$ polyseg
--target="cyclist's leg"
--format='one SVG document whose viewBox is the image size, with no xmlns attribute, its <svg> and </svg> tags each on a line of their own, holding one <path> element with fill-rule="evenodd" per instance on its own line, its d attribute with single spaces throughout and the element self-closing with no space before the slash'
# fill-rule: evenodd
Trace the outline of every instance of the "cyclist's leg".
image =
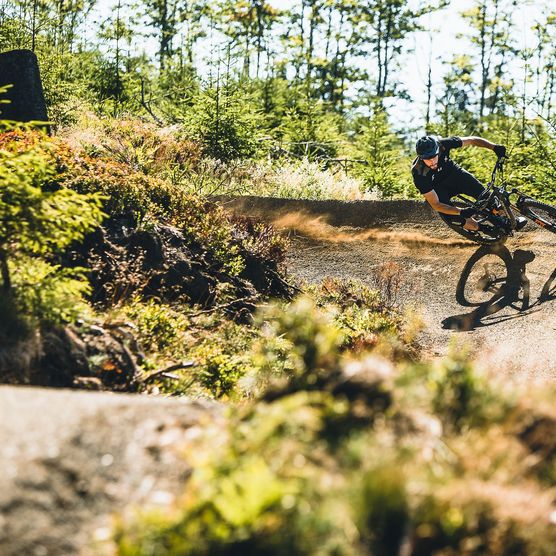
<svg viewBox="0 0 556 556">
<path fill-rule="evenodd" d="M 472 197 L 477 200 L 485 190 L 484 186 L 481 183 L 475 176 L 465 170 L 461 169 L 454 174 L 450 181 L 450 185 L 449 189 L 451 197 L 461 194 Z M 464 220 L 461 226 L 471 231 L 477 230 L 479 226 L 466 224 Z M 451 201 L 450 204 L 454 204 Z"/>
<path fill-rule="evenodd" d="M 465 219 L 458 215 L 451 215 L 439 212 L 438 213 L 439 216 L 444 222 L 463 227 L 465 223 Z M 437 193 L 441 203 L 453 206 L 452 197 L 456 195 L 451 189 L 449 190 L 442 190 Z"/>
<path fill-rule="evenodd" d="M 450 188 L 453 196 L 460 194 L 470 196 L 477 200 L 485 190 L 485 188 L 479 180 L 472 174 L 462 169 L 456 175 L 450 185 Z"/>
</svg>

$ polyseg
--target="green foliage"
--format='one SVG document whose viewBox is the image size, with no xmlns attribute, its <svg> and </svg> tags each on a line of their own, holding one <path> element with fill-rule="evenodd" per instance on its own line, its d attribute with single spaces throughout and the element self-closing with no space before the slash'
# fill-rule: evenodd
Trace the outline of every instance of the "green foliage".
<svg viewBox="0 0 556 556">
<path fill-rule="evenodd" d="M 311 318 L 315 311 L 315 304 L 310 298 L 301 296 L 286 311 L 278 305 L 271 306 L 261 312 L 258 318 L 259 326 L 263 326 L 263 337 L 255 347 L 254 362 L 263 381 L 268 381 L 273 377 L 285 375 L 301 388 L 313 389 L 322 376 L 337 359 L 340 346 L 343 339 L 340 330 L 332 325 L 332 316 L 324 312 L 317 319 Z"/>
<path fill-rule="evenodd" d="M 368 120 L 363 122 L 357 137 L 357 152 L 368 164 L 359 169 L 360 174 L 364 181 L 366 190 L 378 192 L 383 198 L 406 197 L 411 194 L 413 187 L 410 177 L 409 171 L 411 160 L 405 153 L 401 141 L 391 130 L 386 111 L 378 105 L 374 107 L 372 115 Z"/>
<path fill-rule="evenodd" d="M 22 312 L 30 317 L 49 322 L 60 322 L 74 319 L 83 309 L 82 297 L 88 290 L 78 269 L 70 272 L 48 262 L 49 257 L 81 238 L 99 224 L 103 216 L 100 207 L 102 198 L 98 193 L 82 195 L 70 190 L 53 186 L 56 170 L 50 159 L 45 153 L 51 146 L 45 136 L 5 131 L 0 148 L 0 264 L 2 270 L 3 288 L 6 294 L 13 294 Z"/>
<path fill-rule="evenodd" d="M 307 406 L 307 395 L 301 394 L 278 404 L 262 407 L 250 416 L 250 420 L 233 432 L 234 442 L 226 443 L 220 459 L 221 464 L 211 461 L 198 469 L 191 483 L 185 506 L 174 518 L 166 519 L 121 534 L 119 540 L 119 553 L 123 555 L 147 554 L 149 550 L 161 555 L 194 554 L 314 554 L 314 543 L 317 538 L 321 554 L 349 554 L 342 545 L 342 530 L 346 517 L 334 514 L 335 507 L 321 497 L 317 483 L 312 483 L 308 467 L 315 471 L 316 467 L 307 457 L 303 441 L 317 440 L 319 427 L 318 408 Z M 290 436 L 290 449 L 284 450 L 277 440 L 284 435 Z M 313 461 L 323 455 L 317 447 Z M 339 488 L 332 491 L 339 494 Z"/>
<path fill-rule="evenodd" d="M 372 289 L 359 281 L 351 279 L 345 280 L 334 278 L 325 278 L 320 285 L 310 287 L 309 292 L 314 296 L 318 306 L 334 311 L 334 323 L 342 333 L 343 339 L 342 343 L 343 347 L 358 350 L 371 349 L 376 346 L 380 335 L 387 335 L 396 336 L 402 334 L 402 321 L 399 313 L 393 305 L 389 305 L 389 300 L 377 289 Z"/>
<path fill-rule="evenodd" d="M 354 504 L 357 509 L 356 518 L 361 536 L 374 554 L 378 556 L 387 556 L 393 554 L 398 554 L 403 543 L 406 532 L 410 524 L 411 514 L 406 484 L 407 480 L 402 471 L 394 465 L 382 467 L 378 467 L 366 473 L 358 485 L 359 490 Z"/>
<path fill-rule="evenodd" d="M 65 269 L 60 266 L 49 263 L 37 257 L 17 257 L 12 260 L 10 266 L 13 277 L 13 287 L 16 293 L 18 303 L 23 314 L 32 316 L 44 323 L 61 323 L 74 322 L 78 319 L 91 314 L 91 310 L 85 300 L 91 289 L 86 278 L 86 269 Z"/>
<path fill-rule="evenodd" d="M 223 86 L 219 85 L 208 87 L 198 93 L 193 99 L 183 115 L 185 128 L 189 136 L 200 143 L 204 155 L 213 158 L 223 161 L 253 157 L 259 147 L 261 130 L 261 119 L 257 108 L 254 103 L 239 84 L 230 84 Z"/>
<path fill-rule="evenodd" d="M 101 123 L 93 145 L 90 138 L 85 141 L 90 155 L 63 142 L 56 143 L 54 158 L 60 171 L 57 177 L 58 183 L 82 193 L 101 192 L 104 196 L 104 211 L 115 217 L 133 217 L 138 224 L 147 226 L 151 223 L 162 222 L 178 227 L 193 245 L 201 245 L 224 270 L 234 275 L 240 275 L 245 268 L 245 259 L 250 256 L 269 257 L 278 265 L 282 261 L 286 243 L 277 231 L 268 226 L 246 228 L 244 223 L 231 220 L 222 207 L 202 196 L 203 184 L 186 182 L 204 181 L 240 180 L 247 170 L 238 167 L 237 172 L 225 170 L 220 175 L 218 169 L 201 169 L 199 146 L 186 139 L 177 138 L 168 130 L 160 130 L 136 121 Z"/>
<path fill-rule="evenodd" d="M 280 126 L 274 133 L 287 151 L 298 157 L 305 157 L 311 160 L 316 160 L 334 157 L 338 154 L 338 142 L 341 138 L 340 127 L 340 118 L 336 115 L 328 112 L 323 104 L 313 100 L 301 98 L 293 107 L 286 110 Z"/>
<path fill-rule="evenodd" d="M 414 554 L 443 553 L 473 555 L 479 546 L 486 553 L 501 556 L 511 553 L 549 555 L 555 539 L 548 517 L 552 509 L 552 496 L 532 473 L 524 449 L 513 432 L 521 418 L 514 411 L 492 412 L 486 406 L 493 401 L 500 407 L 512 405 L 512 397 L 500 391 L 498 402 L 486 391 L 488 384 L 469 366 L 449 364 L 451 372 L 437 375 L 433 367 L 425 365 L 417 372 L 413 367 L 395 368 L 378 358 L 357 362 L 358 375 L 352 362 L 341 362 L 337 331 L 307 299 L 301 299 L 282 315 L 277 307 L 271 310 L 273 335 L 290 343 L 287 353 L 293 353 L 290 382 L 278 392 L 272 389 L 260 400 L 236 409 L 231 415 L 227 427 L 212 431 L 212 435 L 187 448 L 189 454 L 206 454 L 198 460 L 178 504 L 164 514 L 145 514 L 131 522 L 122 522 L 115 537 L 120 555 L 257 554 L 396 555 L 403 546 L 411 546 Z M 344 386 L 355 378 L 362 397 L 345 398 L 350 389 Z M 387 394 L 393 405 L 374 405 L 373 396 Z M 428 393 L 417 404 L 407 391 L 424 391 Z M 370 410 L 365 428 L 352 418 Z M 507 500 L 528 501 L 528 510 Z M 389 379 L 389 373 L 398 374 L 397 387 Z M 522 408 L 523 416 L 530 414 L 530 408 Z M 443 396 L 452 403 L 438 403 Z M 422 378 L 431 375 L 429 386 Z M 372 375 L 372 383 L 361 380 Z"/>
<path fill-rule="evenodd" d="M 132 321 L 137 329 L 138 336 L 144 349 L 148 351 L 163 352 L 170 351 L 177 358 L 186 346 L 179 347 L 181 343 L 186 341 L 185 334 L 189 326 L 188 320 L 181 312 L 165 304 L 161 304 L 152 299 L 143 301 L 135 297 L 132 301 L 120 309 L 124 316 Z"/>
<path fill-rule="evenodd" d="M 197 314 L 190 308 L 180 304 L 168 305 L 152 299 L 146 301 L 136 298 L 121 306 L 114 308 L 110 314 L 110 319 L 117 322 L 122 319 L 133 324 L 140 344 L 145 351 L 147 360 L 144 368 L 162 368 L 178 360 L 192 361 L 195 366 L 185 371 L 176 371 L 177 380 L 166 380 L 162 377 L 157 383 L 157 389 L 165 393 L 176 395 L 186 395 L 190 397 L 239 398 L 249 394 L 249 386 L 239 383 L 250 367 L 250 355 L 252 344 L 258 333 L 250 327 L 233 322 L 218 312 L 203 314 Z"/>
<path fill-rule="evenodd" d="M 72 242 L 82 238 L 85 233 L 91 230 L 98 224 L 102 217 L 100 209 L 101 198 L 98 193 L 82 195 L 68 189 L 44 190 L 42 186 L 53 179 L 55 170 L 49 163 L 48 159 L 39 152 L 31 149 L 23 152 L 11 152 L 0 149 L 0 166 L 2 170 L 0 180 L 2 195 L 0 199 L 0 242 L 7 256 L 13 256 L 17 254 L 44 255 L 60 250 Z"/>
<path fill-rule="evenodd" d="M 204 363 L 201 369 L 197 374 L 197 378 L 203 387 L 207 389 L 213 397 L 218 398 L 230 395 L 236 387 L 239 379 L 245 374 L 245 361 L 238 355 L 231 355 L 226 353 L 222 353 L 219 349 L 214 350 L 210 350 L 204 359 Z"/>
<path fill-rule="evenodd" d="M 480 426 L 487 423 L 491 424 L 504 417 L 511 408 L 511 403 L 495 393 L 485 378 L 478 373 L 470 362 L 467 353 L 463 352 L 446 359 L 443 363 L 429 379 L 433 393 L 432 406 L 441 417 L 446 427 L 459 431 L 466 427 Z"/>
</svg>

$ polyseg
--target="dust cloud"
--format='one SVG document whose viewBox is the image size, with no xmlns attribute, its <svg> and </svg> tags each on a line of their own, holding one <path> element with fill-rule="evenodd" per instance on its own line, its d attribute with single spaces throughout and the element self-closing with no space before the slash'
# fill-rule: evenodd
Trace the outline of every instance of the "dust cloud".
<svg viewBox="0 0 556 556">
<path fill-rule="evenodd" d="M 328 224 L 323 216 L 315 217 L 303 212 L 293 212 L 281 216 L 273 220 L 273 225 L 279 228 L 294 230 L 307 237 L 315 240 L 332 243 L 350 243 L 371 240 L 377 240 L 422 245 L 465 246 L 475 245 L 471 242 L 464 240 L 439 239 L 417 231 L 402 230 L 398 231 L 393 230 L 369 229 L 363 231 L 359 229 L 344 227 L 339 228 Z"/>
</svg>

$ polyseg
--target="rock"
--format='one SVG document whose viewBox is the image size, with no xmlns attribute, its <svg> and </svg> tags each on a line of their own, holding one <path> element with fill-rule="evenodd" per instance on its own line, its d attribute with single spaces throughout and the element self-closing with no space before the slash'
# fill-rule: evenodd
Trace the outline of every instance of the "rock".
<svg viewBox="0 0 556 556">
<path fill-rule="evenodd" d="M 11 101 L 6 104 L 0 104 L 0 118 L 20 122 L 39 121 L 48 122 L 47 112 L 40 75 L 37 57 L 31 50 L 14 50 L 0 54 L 0 87 L 7 85 L 13 86 L 4 94 L 0 98 Z"/>
<path fill-rule="evenodd" d="M 29 336 L 23 339 L 18 340 L 0 345 L 0 383 L 7 384 L 29 384 L 33 383 L 33 376 L 41 357 L 41 338 L 38 329 L 31 332 Z"/>
<path fill-rule="evenodd" d="M 45 331 L 43 341 L 43 355 L 37 370 L 33 376 L 32 384 L 47 386 L 74 387 L 88 389 L 107 389 L 117 391 L 136 391 L 139 385 L 139 376 L 138 365 L 144 357 L 132 333 L 128 330 L 124 336 L 119 329 L 106 329 L 100 325 L 85 326 L 79 327 L 54 327 Z"/>
<path fill-rule="evenodd" d="M 60 328 L 48 328 L 43 334 L 42 347 L 43 355 L 37 370 L 34 375 L 33 384 L 46 386 L 61 387 L 72 387 L 74 380 L 74 376 L 88 376 L 90 372 L 87 355 L 87 347 L 81 338 L 68 327 Z"/>
</svg>

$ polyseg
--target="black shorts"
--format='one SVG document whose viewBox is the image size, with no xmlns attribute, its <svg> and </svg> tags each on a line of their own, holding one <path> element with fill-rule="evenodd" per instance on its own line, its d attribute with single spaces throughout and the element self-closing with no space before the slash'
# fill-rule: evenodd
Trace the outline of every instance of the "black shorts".
<svg viewBox="0 0 556 556">
<path fill-rule="evenodd" d="M 463 194 L 478 199 L 481 194 L 486 190 L 478 179 L 470 173 L 462 169 L 456 172 L 447 179 L 447 183 L 437 190 L 435 189 L 441 203 L 453 205 L 452 198 L 460 194 Z M 443 213 L 439 213 L 439 217 L 448 222 L 463 225 L 465 221 L 460 215 L 448 215 Z"/>
</svg>

